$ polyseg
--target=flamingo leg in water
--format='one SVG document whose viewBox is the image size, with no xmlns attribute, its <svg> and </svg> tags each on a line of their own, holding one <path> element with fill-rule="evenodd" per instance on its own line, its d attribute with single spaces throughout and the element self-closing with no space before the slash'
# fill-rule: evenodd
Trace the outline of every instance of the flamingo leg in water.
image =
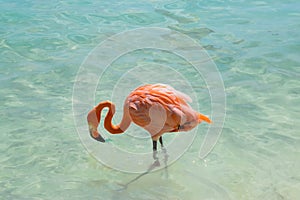
<svg viewBox="0 0 300 200">
<path fill-rule="evenodd" d="M 153 140 L 152 139 L 153 143 L 153 151 L 157 151 L 157 141 Z M 161 145 L 162 149 L 164 146 L 163 145 L 162 136 L 160 136 L 159 141 Z"/>
<path fill-rule="evenodd" d="M 162 136 L 160 136 L 159 141 L 161 145 L 161 147 L 165 147 L 163 145 Z"/>
<path fill-rule="evenodd" d="M 153 141 L 153 151 L 157 151 L 157 141 L 153 140 L 152 143 Z"/>
</svg>

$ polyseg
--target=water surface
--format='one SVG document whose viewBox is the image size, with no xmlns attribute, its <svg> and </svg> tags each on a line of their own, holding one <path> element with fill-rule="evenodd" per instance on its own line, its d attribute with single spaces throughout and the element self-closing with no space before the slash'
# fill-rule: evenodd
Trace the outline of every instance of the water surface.
<svg viewBox="0 0 300 200">
<path fill-rule="evenodd" d="M 229 1 L 105 1 L 52 1 L 48 3 L 33 0 L 23 1 L 9 1 L 1 0 L 0 5 L 0 131 L 0 192 L 2 199 L 179 199 L 297 199 L 300 195 L 299 125 L 300 81 L 299 33 L 300 25 L 299 2 L 295 0 L 283 1 L 276 0 L 256 1 L 233 0 Z M 188 35 L 204 47 L 215 62 L 222 76 L 227 97 L 226 120 L 221 137 L 214 149 L 204 160 L 198 157 L 199 148 L 203 140 L 207 125 L 201 125 L 198 130 L 198 136 L 184 155 L 167 169 L 147 174 L 132 182 L 139 174 L 124 173 L 104 166 L 87 153 L 77 134 L 72 111 L 72 91 L 77 72 L 81 64 L 93 48 L 113 34 L 140 27 L 158 27 L 169 28 Z M 138 60 L 134 64 L 142 65 L 155 62 L 174 67 L 188 77 L 191 84 L 200 83 L 194 90 L 203 97 L 197 101 L 203 113 L 209 113 L 211 109 L 207 90 L 202 79 L 191 72 L 182 69 L 181 61 L 164 52 L 156 51 L 132 52 Z M 109 91 L 111 86 L 108 82 L 116 83 L 121 72 L 109 71 L 102 77 L 108 81 L 107 87 L 97 89 L 96 95 L 97 101 L 106 100 L 105 91 Z M 125 143 L 117 139 L 124 148 L 145 151 L 148 143 L 151 149 L 151 141 L 143 141 L 142 145 Z M 131 62 L 126 56 L 119 59 L 114 63 L 115 69 L 123 65 L 129 67 Z M 171 140 L 173 136 L 166 136 L 166 141 Z"/>
</svg>

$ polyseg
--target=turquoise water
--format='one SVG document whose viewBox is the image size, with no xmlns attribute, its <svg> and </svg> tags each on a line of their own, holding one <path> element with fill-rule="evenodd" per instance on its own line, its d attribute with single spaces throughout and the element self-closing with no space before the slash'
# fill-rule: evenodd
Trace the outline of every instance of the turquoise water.
<svg viewBox="0 0 300 200">
<path fill-rule="evenodd" d="M 277 0 L 257 1 L 146 1 L 53 1 L 46 3 L 39 1 L 2 1 L 0 3 L 0 109 L 1 113 L 0 124 L 0 189 L 1 199 L 259 199 L 298 199 L 300 195 L 300 158 L 299 115 L 300 91 L 300 45 L 300 4 L 297 0 L 281 1 Z M 109 37 L 122 31 L 143 27 L 159 27 L 172 29 L 188 35 L 204 47 L 217 66 L 224 81 L 226 97 L 226 118 L 221 137 L 212 152 L 204 159 L 199 158 L 199 151 L 208 125 L 199 125 L 197 136 L 188 150 L 175 162 L 167 168 L 144 174 L 122 172 L 103 165 L 87 152 L 78 135 L 72 109 L 73 86 L 79 69 L 84 60 L 97 45 Z M 210 98 L 204 80 L 188 68 L 180 58 L 163 51 L 140 50 L 131 54 L 136 60 L 125 55 L 116 60 L 112 65 L 114 69 L 103 74 L 102 81 L 95 92 L 96 102 L 110 98 L 109 93 L 117 82 L 131 84 L 130 79 L 122 78 L 123 70 L 133 64 L 139 67 L 154 63 L 170 66 L 180 72 L 178 76 L 186 79 L 199 97 L 194 106 L 198 103 L 202 112 L 209 115 L 211 111 Z M 111 138 L 111 142 L 129 151 L 146 151 L 152 147 L 148 138 L 140 137 L 141 144 L 124 142 L 125 134 L 119 137 L 106 134 L 106 138 Z M 158 73 L 167 83 L 176 85 L 179 90 L 189 92 L 188 88 L 168 77 L 167 70 L 159 70 Z M 139 131 L 144 134 L 141 129 L 133 126 L 129 134 Z M 173 140 L 175 136 L 171 135 L 165 138 L 167 142 Z M 122 116 L 118 113 L 116 122 Z M 122 108 L 118 104 L 117 113 Z"/>
</svg>

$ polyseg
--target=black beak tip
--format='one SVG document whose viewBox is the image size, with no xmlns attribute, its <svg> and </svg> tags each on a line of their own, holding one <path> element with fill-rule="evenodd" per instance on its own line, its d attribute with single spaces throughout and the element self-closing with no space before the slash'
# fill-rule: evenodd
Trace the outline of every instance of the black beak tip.
<svg viewBox="0 0 300 200">
<path fill-rule="evenodd" d="M 96 137 L 97 138 L 91 137 L 97 141 L 104 143 L 105 143 L 105 139 L 100 135 Z"/>
</svg>

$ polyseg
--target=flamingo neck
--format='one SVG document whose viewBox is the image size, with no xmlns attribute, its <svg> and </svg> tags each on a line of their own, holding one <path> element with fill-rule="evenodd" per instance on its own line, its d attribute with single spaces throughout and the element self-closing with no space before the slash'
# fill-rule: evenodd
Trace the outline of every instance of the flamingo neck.
<svg viewBox="0 0 300 200">
<path fill-rule="evenodd" d="M 117 134 L 122 133 L 127 130 L 131 122 L 131 119 L 128 110 L 128 106 L 124 105 L 123 117 L 120 123 L 121 124 L 116 125 L 112 124 L 112 119 L 114 115 L 115 111 L 115 105 L 112 103 L 108 101 L 104 101 L 106 102 L 102 102 L 96 106 L 96 113 L 98 121 L 100 122 L 100 120 L 101 112 L 104 107 L 108 107 L 109 109 L 104 121 L 104 126 L 106 130 L 113 134 Z"/>
</svg>

